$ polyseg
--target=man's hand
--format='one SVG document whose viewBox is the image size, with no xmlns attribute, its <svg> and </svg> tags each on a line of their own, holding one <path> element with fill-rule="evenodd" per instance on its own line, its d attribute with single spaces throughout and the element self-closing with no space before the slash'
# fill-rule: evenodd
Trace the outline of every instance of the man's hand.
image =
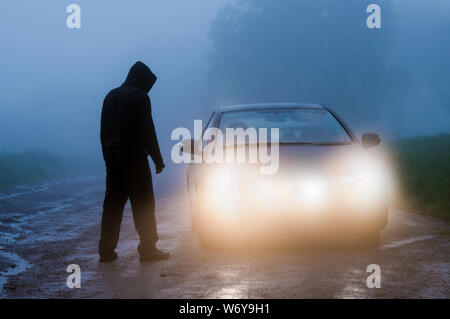
<svg viewBox="0 0 450 319">
<path fill-rule="evenodd" d="M 162 164 L 156 165 L 156 174 L 160 174 L 163 170 L 165 166 L 165 165 L 163 162 Z"/>
</svg>

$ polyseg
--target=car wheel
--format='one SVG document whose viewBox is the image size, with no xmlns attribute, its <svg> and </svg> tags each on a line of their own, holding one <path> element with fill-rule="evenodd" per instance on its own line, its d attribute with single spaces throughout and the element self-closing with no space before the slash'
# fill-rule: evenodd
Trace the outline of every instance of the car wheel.
<svg viewBox="0 0 450 319">
<path fill-rule="evenodd" d="M 221 248 L 220 244 L 209 235 L 207 231 L 206 231 L 200 227 L 198 230 L 197 234 L 198 236 L 198 240 L 201 247 L 205 249 L 219 249 Z"/>
<path fill-rule="evenodd" d="M 219 250 L 223 248 L 223 246 L 221 242 L 217 237 L 215 233 L 211 230 L 211 225 L 209 225 L 204 219 L 203 220 L 201 215 L 198 215 L 196 219 L 197 219 L 196 224 L 196 230 L 199 243 L 202 248 L 207 249 L 215 250 Z"/>
<path fill-rule="evenodd" d="M 365 246 L 364 247 L 372 248 L 376 248 L 380 246 L 381 242 L 381 238 L 380 233 L 379 231 L 365 235 L 361 237 L 360 238 L 361 243 Z"/>
</svg>

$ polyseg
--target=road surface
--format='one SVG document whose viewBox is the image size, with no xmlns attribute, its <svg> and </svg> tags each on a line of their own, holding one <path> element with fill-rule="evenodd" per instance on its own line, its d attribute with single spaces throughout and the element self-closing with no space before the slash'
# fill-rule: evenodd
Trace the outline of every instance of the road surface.
<svg viewBox="0 0 450 319">
<path fill-rule="evenodd" d="M 179 192 L 169 191 L 171 185 L 162 178 L 156 179 L 157 195 L 157 217 L 160 239 L 159 246 L 171 252 L 171 258 L 166 261 L 140 263 L 136 250 L 138 239 L 133 225 L 129 204 L 126 208 L 118 250 L 119 259 L 112 263 L 98 263 L 97 249 L 104 185 L 103 177 L 92 177 L 65 180 L 38 185 L 17 187 L 0 194 L 0 298 L 297 298 L 449 298 L 449 224 L 441 220 L 403 211 L 391 210 L 388 228 L 382 233 L 382 246 L 376 249 L 365 250 L 339 249 L 332 251 L 298 249 L 293 251 L 251 252 L 209 251 L 201 249 L 194 234 L 190 230 L 190 221 L 183 180 L 178 182 Z M 66 283 L 68 264 L 78 264 L 81 269 L 81 289 L 68 289 Z M 381 267 L 381 288 L 368 289 L 366 267 L 374 263 Z"/>
</svg>

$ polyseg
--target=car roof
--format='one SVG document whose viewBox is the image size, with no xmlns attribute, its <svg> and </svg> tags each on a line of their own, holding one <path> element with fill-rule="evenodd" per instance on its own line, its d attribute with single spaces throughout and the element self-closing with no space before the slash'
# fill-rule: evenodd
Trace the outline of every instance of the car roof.
<svg viewBox="0 0 450 319">
<path fill-rule="evenodd" d="M 319 104 L 305 103 L 255 103 L 253 104 L 242 104 L 226 106 L 219 106 L 216 111 L 223 113 L 227 112 L 242 111 L 261 109 L 266 109 L 287 108 L 306 108 L 311 109 L 309 108 L 322 109 L 327 109 L 326 107 Z"/>
</svg>

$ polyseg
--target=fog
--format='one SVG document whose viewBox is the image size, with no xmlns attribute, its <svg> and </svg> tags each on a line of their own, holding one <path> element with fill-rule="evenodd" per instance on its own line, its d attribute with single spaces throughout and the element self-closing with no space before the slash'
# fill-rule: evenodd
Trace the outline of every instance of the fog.
<svg viewBox="0 0 450 319">
<path fill-rule="evenodd" d="M 81 29 L 68 29 L 66 23 L 68 1 L 10 1 L 4 1 L 0 13 L 0 84 L 0 150 L 17 151 L 33 149 L 100 158 L 99 127 L 102 102 L 106 93 L 123 82 L 131 65 L 139 59 L 147 64 L 159 79 L 150 93 L 153 114 L 164 157 L 169 163 L 170 149 L 174 143 L 170 139 L 171 130 L 180 126 L 192 128 L 194 119 L 205 119 L 217 104 L 273 101 L 321 102 L 334 107 L 358 132 L 370 129 L 390 138 L 450 132 L 450 2 L 446 0 L 413 0 L 372 1 L 358 0 L 333 1 L 255 0 L 238 1 L 216 0 L 200 0 L 102 1 L 78 0 L 81 10 Z M 366 25 L 366 6 L 378 2 L 381 6 L 382 29 L 369 29 Z"/>
<path fill-rule="evenodd" d="M 109 90 L 122 84 L 132 64 L 138 60 L 145 62 L 159 78 L 151 92 L 153 114 L 163 149 L 167 150 L 170 142 L 170 131 L 177 126 L 190 124 L 187 119 L 200 117 L 207 101 L 202 98 L 206 89 L 205 75 L 207 71 L 206 56 L 210 43 L 207 34 L 211 20 L 224 1 L 197 0 L 193 1 L 176 0 L 170 1 L 155 1 L 135 1 L 131 4 L 123 1 L 77 1 L 81 8 L 81 29 L 68 29 L 66 23 L 68 1 L 12 1 L 2 4 L 0 36 L 1 42 L 0 105 L 1 109 L 0 128 L 0 150 L 46 149 L 52 152 L 81 153 L 87 155 L 100 153 L 99 126 L 103 98 Z"/>
</svg>

